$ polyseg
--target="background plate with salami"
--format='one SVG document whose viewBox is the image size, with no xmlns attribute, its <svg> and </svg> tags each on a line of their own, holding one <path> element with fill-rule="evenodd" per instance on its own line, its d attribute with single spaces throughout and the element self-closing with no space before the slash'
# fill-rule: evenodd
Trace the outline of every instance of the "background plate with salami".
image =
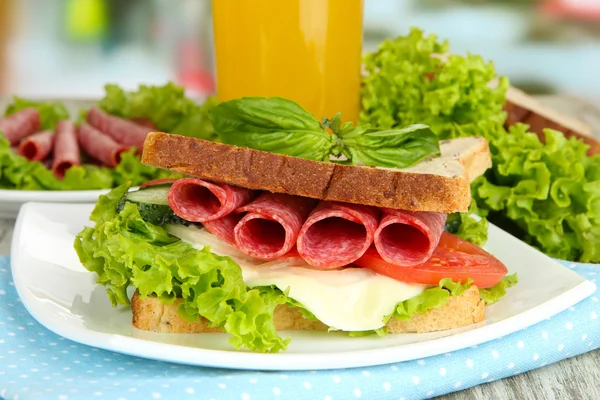
<svg viewBox="0 0 600 400">
<path fill-rule="evenodd" d="M 276 354 L 262 354 L 231 350 L 226 334 L 162 334 L 138 330 L 132 326 L 130 309 L 113 309 L 102 287 L 96 284 L 94 275 L 82 267 L 73 248 L 74 237 L 85 225 L 89 225 L 88 216 L 93 208 L 93 204 L 64 204 L 28 203 L 21 208 L 14 233 L 12 252 L 12 270 L 15 286 L 24 305 L 36 320 L 50 330 L 71 340 L 92 346 L 141 357 L 185 364 L 228 368 L 262 370 L 295 370 L 344 368 L 377 365 L 421 358 L 444 353 L 483 343 L 528 327 L 565 310 L 593 293 L 597 286 L 569 269 L 498 228 L 490 224 L 488 244 L 484 248 L 505 263 L 511 273 L 518 273 L 520 283 L 510 290 L 510 299 L 487 307 L 486 322 L 459 329 L 423 334 L 408 334 L 355 338 L 322 332 L 289 332 L 292 341 L 287 351 Z"/>
</svg>

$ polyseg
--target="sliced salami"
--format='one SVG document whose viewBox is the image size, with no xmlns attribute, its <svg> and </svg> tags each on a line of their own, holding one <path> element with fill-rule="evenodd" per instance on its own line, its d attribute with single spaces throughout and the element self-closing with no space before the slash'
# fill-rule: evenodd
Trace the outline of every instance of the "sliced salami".
<svg viewBox="0 0 600 400">
<path fill-rule="evenodd" d="M 84 123 L 79 126 L 78 134 L 79 144 L 85 153 L 97 160 L 102 162 L 102 164 L 112 168 L 116 167 L 120 162 L 122 153 L 128 150 L 128 147 L 115 141 L 109 136 L 88 124 Z"/>
<path fill-rule="evenodd" d="M 413 212 L 400 210 L 384 209 L 381 221 L 375 235 L 374 241 L 376 249 L 382 258 L 389 263 L 400 266 L 411 266 L 420 265 L 430 258 L 438 244 L 442 235 L 447 215 L 433 212 Z"/>
<path fill-rule="evenodd" d="M 41 161 L 47 158 L 53 149 L 54 143 L 54 132 L 50 131 L 42 131 L 29 136 L 22 140 L 18 148 L 18 153 L 24 157 L 31 161 Z"/>
<path fill-rule="evenodd" d="M 378 209 L 369 206 L 323 201 L 318 206 L 310 215 L 304 224 L 299 234 L 297 245 L 298 251 L 307 263 L 315 267 L 324 269 L 337 268 L 352 263 L 362 256 L 373 243 L 374 235 L 379 223 L 380 213 Z"/>
<path fill-rule="evenodd" d="M 64 178 L 66 171 L 73 166 L 81 164 L 80 151 L 75 126 L 73 122 L 66 120 L 57 122 L 55 131 L 54 158 L 52 168 L 53 172 L 56 177 L 60 179 Z"/>
<path fill-rule="evenodd" d="M 242 218 L 241 214 L 232 213 L 220 219 L 203 222 L 203 226 L 211 233 L 221 240 L 235 247 L 236 247 L 234 232 L 236 226 Z"/>
<path fill-rule="evenodd" d="M 239 250 L 249 255 L 260 259 L 271 260 L 283 256 L 291 250 L 296 243 L 301 228 L 307 217 L 316 204 L 315 200 L 303 197 L 263 192 L 257 199 L 245 206 L 237 209 L 238 213 L 247 213 L 236 225 L 234 231 L 235 243 Z"/>
<path fill-rule="evenodd" d="M 39 112 L 34 108 L 27 108 L 15 113 L 0 120 L 0 130 L 13 146 L 18 145 L 22 139 L 35 133 L 39 130 L 41 122 Z"/>
<path fill-rule="evenodd" d="M 129 146 L 134 146 L 141 152 L 147 134 L 153 130 L 143 126 L 129 120 L 109 115 L 97 107 L 93 107 L 88 111 L 86 119 L 89 124 L 111 137 L 116 142 Z"/>
<path fill-rule="evenodd" d="M 187 221 L 204 223 L 208 221 L 213 221 L 224 217 L 230 214 L 238 208 L 248 203 L 254 197 L 254 192 L 248 189 L 236 187 L 224 184 L 214 183 L 195 178 L 184 178 L 176 181 L 170 188 L 168 197 L 170 206 L 176 214 Z"/>
</svg>

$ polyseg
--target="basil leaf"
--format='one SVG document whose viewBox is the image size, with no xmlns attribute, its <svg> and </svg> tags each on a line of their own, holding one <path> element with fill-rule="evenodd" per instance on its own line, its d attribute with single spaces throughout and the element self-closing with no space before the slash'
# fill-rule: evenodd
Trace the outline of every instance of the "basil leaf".
<svg viewBox="0 0 600 400">
<path fill-rule="evenodd" d="M 339 132 L 343 145 L 349 150 L 354 165 L 361 164 L 365 165 L 392 168 L 406 168 L 427 157 L 440 155 L 439 143 L 437 137 L 427 125 L 417 124 L 400 129 L 378 131 L 367 125 L 360 126 L 348 132 Z"/>
<path fill-rule="evenodd" d="M 329 161 L 329 155 L 336 142 L 336 136 L 324 131 L 318 120 L 296 103 L 287 99 L 276 97 L 267 98 L 259 97 L 245 97 L 223 102 L 215 106 L 209 113 L 209 117 L 214 128 L 224 143 L 303 158 L 321 161 Z"/>
</svg>

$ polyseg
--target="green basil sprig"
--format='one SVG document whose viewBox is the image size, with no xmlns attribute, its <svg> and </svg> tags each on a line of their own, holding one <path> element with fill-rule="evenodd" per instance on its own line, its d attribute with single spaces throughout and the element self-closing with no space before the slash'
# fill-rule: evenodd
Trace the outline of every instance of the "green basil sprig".
<svg viewBox="0 0 600 400">
<path fill-rule="evenodd" d="M 314 117 L 295 102 L 279 97 L 245 97 L 223 102 L 214 107 L 209 114 L 213 127 L 224 143 L 303 158 L 321 161 L 332 161 L 355 165 L 361 165 L 394 168 L 404 168 L 412 165 L 427 157 L 440 155 L 439 143 L 436 135 L 425 125 L 412 125 L 401 129 L 381 130 L 374 129 L 368 124 L 354 127 L 350 122 L 342 124 L 341 116 L 337 113 L 332 119 L 324 118 L 321 123 Z"/>
</svg>

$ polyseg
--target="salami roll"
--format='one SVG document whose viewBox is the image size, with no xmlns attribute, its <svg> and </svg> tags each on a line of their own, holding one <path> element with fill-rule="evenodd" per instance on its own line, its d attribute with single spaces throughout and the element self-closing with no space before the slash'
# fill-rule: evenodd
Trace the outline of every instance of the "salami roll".
<svg viewBox="0 0 600 400">
<path fill-rule="evenodd" d="M 185 178 L 177 180 L 171 187 L 168 196 L 169 204 L 174 213 L 187 221 L 204 223 L 208 221 L 213 221 L 225 217 L 247 203 L 252 199 L 254 192 L 244 188 L 236 187 L 225 184 L 213 183 L 195 178 Z"/>
<path fill-rule="evenodd" d="M 105 165 L 112 168 L 116 167 L 120 163 L 121 157 L 121 153 L 128 150 L 127 146 L 116 142 L 112 138 L 91 126 L 84 123 L 79 126 L 78 134 L 79 142 L 84 152 L 95 159 L 100 161 Z"/>
<path fill-rule="evenodd" d="M 235 240 L 234 231 L 236 226 L 242 218 L 242 215 L 234 213 L 232 213 L 220 219 L 203 222 L 203 226 L 211 233 L 221 240 L 235 247 L 237 247 Z"/>
<path fill-rule="evenodd" d="M 236 209 L 237 213 L 247 213 L 235 226 L 234 233 L 235 243 L 239 250 L 251 256 L 265 260 L 271 260 L 282 256 L 289 252 L 295 245 L 300 231 L 307 217 L 316 204 L 315 200 L 303 197 L 264 192 L 257 199 L 243 207 Z"/>
<path fill-rule="evenodd" d="M 75 126 L 73 122 L 66 120 L 58 122 L 55 129 L 54 157 L 52 167 L 53 172 L 56 177 L 60 179 L 64 178 L 66 171 L 73 166 L 81 165 L 80 150 Z"/>
<path fill-rule="evenodd" d="M 129 120 L 109 115 L 97 107 L 93 107 L 88 111 L 86 119 L 89 124 L 111 137 L 114 141 L 131 147 L 134 146 L 141 152 L 145 139 L 147 135 L 152 129 L 140 125 Z"/>
<path fill-rule="evenodd" d="M 41 122 L 39 112 L 34 108 L 27 108 L 15 113 L 0 120 L 0 130 L 13 146 L 18 145 L 22 139 L 35 133 L 39 130 Z"/>
<path fill-rule="evenodd" d="M 411 266 L 420 265 L 430 258 L 439 243 L 444 227 L 447 215 L 434 212 L 413 212 L 400 210 L 384 209 L 381 221 L 375 233 L 374 244 L 380 256 L 389 263 L 400 266 Z"/>
<path fill-rule="evenodd" d="M 310 215 L 300 231 L 297 243 L 298 252 L 307 263 L 315 267 L 324 269 L 337 268 L 352 263 L 362 256 L 373 243 L 374 235 L 379 223 L 380 213 L 378 209 L 367 206 L 334 202 L 322 201 Z"/>
<path fill-rule="evenodd" d="M 29 136 L 22 140 L 18 148 L 18 153 L 24 157 L 31 161 L 41 161 L 47 158 L 53 149 L 54 143 L 54 132 L 50 131 L 42 131 Z"/>
</svg>

